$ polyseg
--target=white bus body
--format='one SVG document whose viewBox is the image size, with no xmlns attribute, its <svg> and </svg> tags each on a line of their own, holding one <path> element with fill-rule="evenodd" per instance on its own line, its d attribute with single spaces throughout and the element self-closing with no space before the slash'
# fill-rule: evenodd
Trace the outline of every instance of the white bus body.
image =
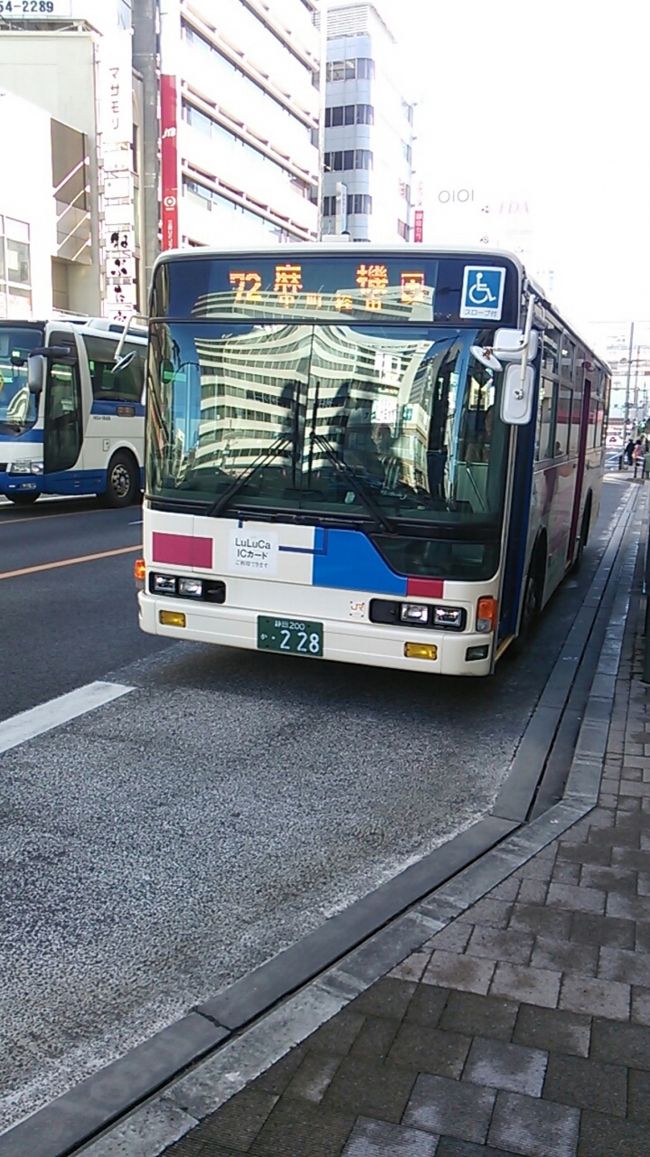
<svg viewBox="0 0 650 1157">
<path fill-rule="evenodd" d="M 112 506 L 126 505 L 140 497 L 143 481 L 144 421 L 144 376 L 146 361 L 146 330 L 130 329 L 123 345 L 121 366 L 115 366 L 115 356 L 124 328 L 103 319 L 58 319 L 41 322 L 0 321 L 0 495 L 21 506 L 33 503 L 41 494 L 62 496 L 99 495 Z M 33 379 L 35 358 L 40 380 L 30 388 L 30 371 Z"/>
</svg>

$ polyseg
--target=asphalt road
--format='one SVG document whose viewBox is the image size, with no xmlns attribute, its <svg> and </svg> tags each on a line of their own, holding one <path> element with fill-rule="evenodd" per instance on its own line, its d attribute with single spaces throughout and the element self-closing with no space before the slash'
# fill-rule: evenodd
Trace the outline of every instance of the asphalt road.
<svg viewBox="0 0 650 1157">
<path fill-rule="evenodd" d="M 161 651 L 168 643 L 145 635 L 138 629 L 133 566 L 141 539 L 141 509 L 137 505 L 121 510 L 109 510 L 92 501 L 41 501 L 29 509 L 0 504 L 0 598 L 2 629 L 3 678 L 0 693 L 0 721 L 95 679 L 134 660 Z"/>
<path fill-rule="evenodd" d="M 0 922 L 0 1129 L 21 1118 L 322 923 L 324 919 L 470 824 L 490 806 L 609 537 L 614 514 L 630 483 L 619 476 L 605 486 L 600 518 L 579 577 L 566 582 L 548 608 L 536 637 L 520 659 L 503 663 L 493 680 L 424 679 L 420 676 L 179 643 L 125 665 L 114 677 L 134 689 L 124 697 L 2 756 Z M 16 613 L 29 623 L 43 573 L 49 575 L 59 633 L 69 574 L 96 574 L 97 585 L 115 565 L 110 614 L 101 598 L 85 611 L 92 655 L 108 646 L 114 618 L 127 617 L 132 593 L 129 555 L 0 581 L 21 583 Z M 74 556 L 102 542 L 126 545 L 131 511 L 116 517 L 97 514 L 89 527 L 80 513 Z M 12 654 L 18 672 L 28 661 Z M 25 542 L 22 557 L 38 558 Z M 91 678 L 105 674 L 93 663 Z M 80 666 L 77 684 L 89 677 Z"/>
</svg>

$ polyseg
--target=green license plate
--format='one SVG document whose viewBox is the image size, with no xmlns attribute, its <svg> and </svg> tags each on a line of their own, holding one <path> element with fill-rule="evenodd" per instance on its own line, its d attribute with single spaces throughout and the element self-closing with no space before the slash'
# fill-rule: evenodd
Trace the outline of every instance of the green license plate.
<svg viewBox="0 0 650 1157">
<path fill-rule="evenodd" d="M 310 657 L 323 657 L 323 625 L 319 622 L 271 616 L 258 616 L 257 625 L 257 648 L 278 652 L 304 655 Z"/>
</svg>

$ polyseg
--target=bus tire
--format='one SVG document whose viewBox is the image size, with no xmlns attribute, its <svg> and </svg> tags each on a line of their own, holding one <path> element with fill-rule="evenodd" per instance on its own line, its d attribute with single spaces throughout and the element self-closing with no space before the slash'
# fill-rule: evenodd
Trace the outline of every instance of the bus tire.
<svg viewBox="0 0 650 1157">
<path fill-rule="evenodd" d="M 518 634 L 509 645 L 505 653 L 508 658 L 516 658 L 523 652 L 529 636 L 539 616 L 541 610 L 543 591 L 543 579 L 546 561 L 546 550 L 545 543 L 542 539 L 538 544 L 531 560 L 525 584 L 521 617 Z"/>
<path fill-rule="evenodd" d="M 22 492 L 22 493 L 7 494 L 8 499 L 13 503 L 20 506 L 29 506 L 34 504 L 40 496 L 38 492 Z"/>
<path fill-rule="evenodd" d="M 107 481 L 106 490 L 103 496 L 105 504 L 114 508 L 126 507 L 134 503 L 139 495 L 140 487 L 139 470 L 135 458 L 127 451 L 119 451 L 110 460 L 107 471 Z"/>
</svg>

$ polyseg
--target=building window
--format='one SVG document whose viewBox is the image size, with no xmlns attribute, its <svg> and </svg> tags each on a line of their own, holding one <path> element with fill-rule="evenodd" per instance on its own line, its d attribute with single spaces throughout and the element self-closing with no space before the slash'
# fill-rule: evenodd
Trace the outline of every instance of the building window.
<svg viewBox="0 0 650 1157">
<path fill-rule="evenodd" d="M 373 154 L 370 150 L 358 149 L 355 153 L 354 169 L 365 169 L 369 170 L 373 168 Z"/>
<path fill-rule="evenodd" d="M 11 218 L 0 216 L 0 317 L 24 317 L 30 315 L 32 303 L 31 292 L 31 262 L 29 224 Z"/>
<path fill-rule="evenodd" d="M 323 199 L 322 208 L 323 216 L 328 217 L 336 215 L 336 196 L 325 196 Z"/>
<path fill-rule="evenodd" d="M 372 125 L 374 124 L 374 106 L 368 105 L 347 105 L 345 106 L 334 106 L 326 107 L 325 112 L 325 127 L 331 127 L 354 123 Z"/>
<path fill-rule="evenodd" d="M 375 73 L 375 63 L 373 59 L 369 58 L 358 58 L 356 62 L 356 77 L 362 79 L 374 79 Z"/>
<path fill-rule="evenodd" d="M 351 59 L 331 61 L 326 64 L 326 82 L 336 82 L 355 79 L 373 79 L 375 75 L 375 67 L 374 60 L 367 58 L 351 58 Z"/>
<path fill-rule="evenodd" d="M 349 194 L 347 198 L 347 211 L 348 215 L 359 214 L 363 214 L 368 215 L 372 214 L 372 196 L 368 194 Z"/>
<path fill-rule="evenodd" d="M 356 105 L 356 123 L 361 124 L 374 125 L 374 107 L 370 105 Z"/>
</svg>

